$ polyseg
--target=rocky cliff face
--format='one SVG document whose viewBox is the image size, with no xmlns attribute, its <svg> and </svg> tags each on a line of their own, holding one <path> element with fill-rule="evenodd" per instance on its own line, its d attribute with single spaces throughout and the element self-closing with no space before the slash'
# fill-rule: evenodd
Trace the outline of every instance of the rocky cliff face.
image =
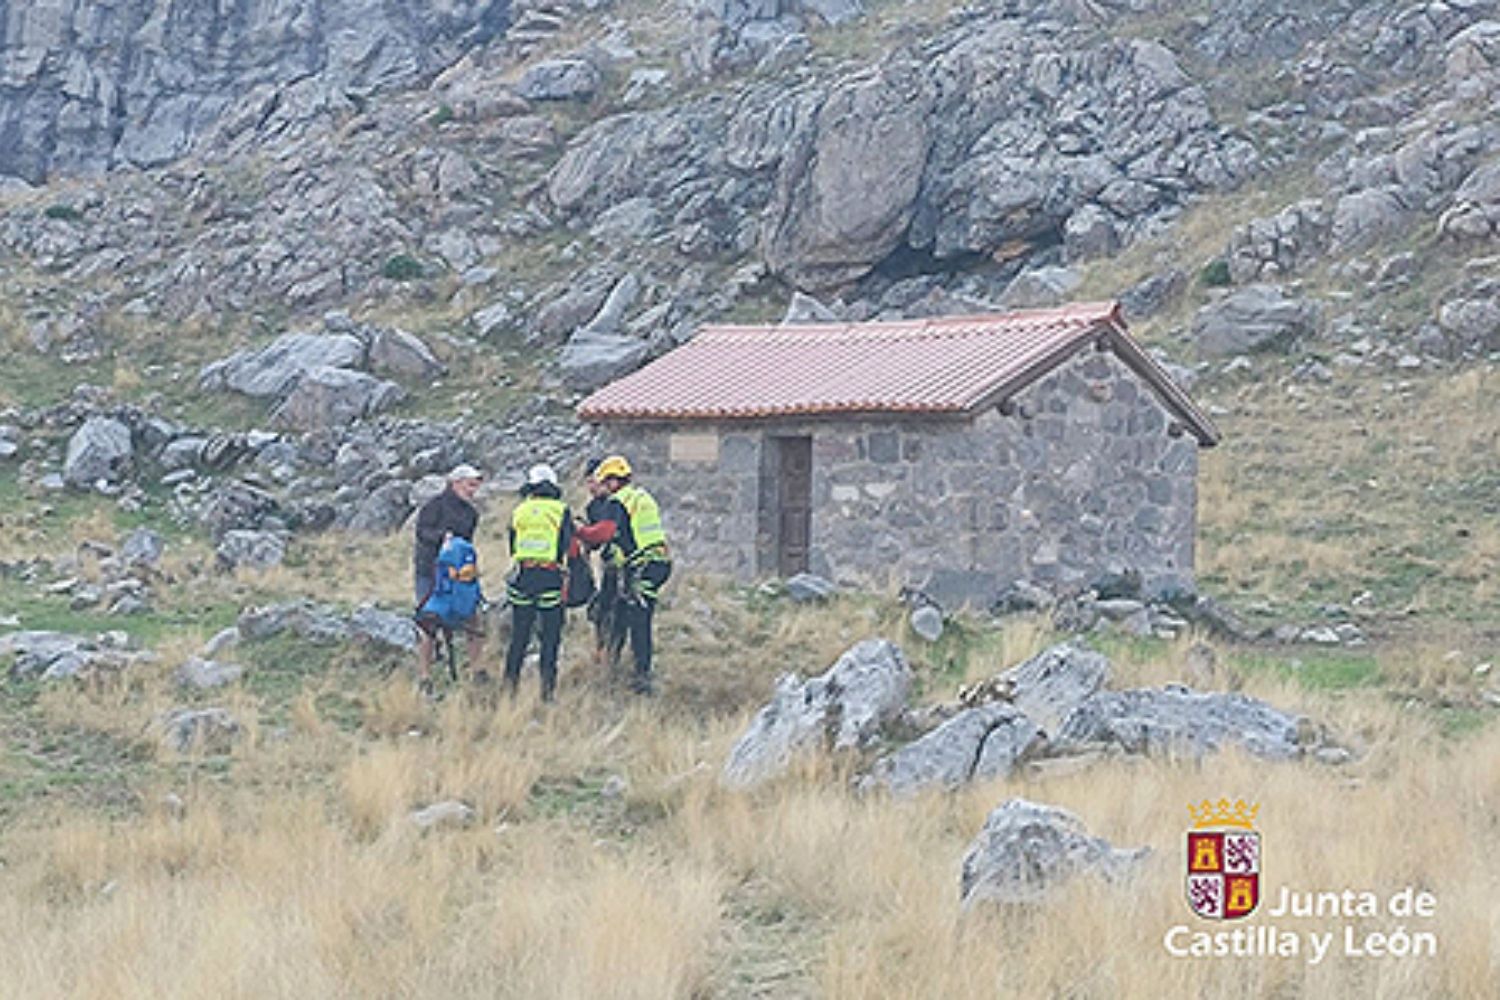
<svg viewBox="0 0 1500 1000">
<path fill-rule="evenodd" d="M 730 102 L 717 97 L 689 105 L 607 118 L 585 132 L 549 176 L 548 196 L 565 221 L 588 225 L 624 203 L 640 203 L 649 230 L 700 250 L 744 253 L 758 248 L 770 270 L 803 290 L 826 291 L 851 284 L 897 250 L 926 254 L 940 262 L 1007 249 L 1015 257 L 1030 249 L 1062 247 L 1071 260 L 1100 256 L 1171 218 L 1194 193 L 1228 189 L 1254 172 L 1258 157 L 1251 143 L 1216 124 L 1201 89 L 1191 83 L 1168 50 L 1155 42 L 1104 40 L 1094 33 L 996 18 L 947 32 L 863 71 L 789 90 L 773 85 L 751 88 Z"/>
<path fill-rule="evenodd" d="M 412 83 L 505 29 L 509 0 L 443 0 L 415 5 L 383 0 L 144 0 L 111 4 L 90 0 L 3 0 L 0 4 L 0 171 L 36 183 L 59 173 L 91 172 L 120 166 L 157 167 L 181 157 L 224 128 L 272 135 L 297 127 L 317 112 L 345 108 L 365 95 Z"/>
<path fill-rule="evenodd" d="M 424 310 L 482 336 L 515 338 L 563 364 L 577 387 L 644 360 L 717 316 L 762 314 L 795 290 L 819 296 L 825 314 L 854 318 L 1047 303 L 1072 294 L 1098 262 L 1175 233 L 1183 216 L 1211 197 L 1224 209 L 1209 257 L 1159 265 L 1103 292 L 1123 296 L 1136 317 L 1176 305 L 1199 272 L 1231 286 L 1277 286 L 1226 300 L 1232 312 L 1269 301 L 1300 318 L 1290 334 L 1255 306 L 1268 345 L 1340 330 L 1352 342 L 1377 321 L 1393 336 L 1444 358 L 1493 349 L 1500 337 L 1483 318 L 1500 311 L 1485 281 L 1454 284 L 1466 259 L 1484 260 L 1500 231 L 1500 133 L 1489 114 L 1500 87 L 1500 5 L 1491 0 L 1204 4 L 1189 10 L 1164 0 L 1001 1 L 953 10 L 831 0 L 691 0 L 675 19 L 630 0 L 457 0 L 421 8 L 372 0 L 85 2 L 0 3 L 0 174 L 12 177 L 0 222 L 0 256 L 31 343 L 46 350 L 107 350 L 115 320 L 225 324 L 259 313 L 280 325 L 330 308 Z M 1313 270 L 1379 296 L 1425 282 L 1437 302 L 1392 324 L 1380 305 L 1309 302 L 1299 280 Z"/>
</svg>

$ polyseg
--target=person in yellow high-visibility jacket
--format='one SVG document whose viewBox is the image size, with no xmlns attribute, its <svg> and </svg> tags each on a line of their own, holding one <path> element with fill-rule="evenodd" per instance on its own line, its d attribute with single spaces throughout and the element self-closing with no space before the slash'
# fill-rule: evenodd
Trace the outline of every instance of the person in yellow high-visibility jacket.
<svg viewBox="0 0 1500 1000">
<path fill-rule="evenodd" d="M 624 456 L 612 455 L 602 460 L 594 470 L 594 476 L 608 492 L 608 501 L 599 515 L 599 521 L 612 521 L 615 526 L 614 544 L 619 548 L 624 564 L 614 629 L 617 637 L 610 645 L 619 650 L 625 635 L 629 637 L 635 668 L 632 687 L 639 693 L 650 694 L 653 688 L 653 617 L 660 590 L 671 575 L 672 565 L 659 507 L 654 497 L 632 481 L 633 471 Z"/>
<path fill-rule="evenodd" d="M 505 667 L 505 682 L 512 696 L 518 687 L 521 668 L 533 629 L 540 625 L 540 672 L 542 701 L 549 702 L 555 698 L 558 659 L 564 610 L 563 603 L 564 563 L 572 541 L 572 516 L 562 501 L 556 473 L 549 465 L 539 464 L 529 469 L 522 500 L 512 514 L 509 538 L 513 567 L 507 593 L 512 609 L 512 629 Z"/>
</svg>

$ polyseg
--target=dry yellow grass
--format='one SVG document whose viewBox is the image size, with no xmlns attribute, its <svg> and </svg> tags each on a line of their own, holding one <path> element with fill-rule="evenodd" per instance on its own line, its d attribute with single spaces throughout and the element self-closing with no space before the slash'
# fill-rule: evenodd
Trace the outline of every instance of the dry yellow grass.
<svg viewBox="0 0 1500 1000">
<path fill-rule="evenodd" d="M 1326 721 L 1364 753 L 1352 766 L 1270 765 L 1229 754 L 1203 763 L 1117 760 L 902 802 L 851 791 L 851 760 L 801 759 L 787 777 L 749 795 L 724 792 L 715 779 L 729 747 L 780 671 L 819 672 L 853 642 L 877 634 L 903 641 L 928 698 L 942 698 L 1035 652 L 1054 639 L 1042 618 L 955 624 L 964 648 L 912 642 L 894 601 L 845 598 L 828 607 L 789 606 L 714 579 L 677 579 L 659 621 L 664 693 L 649 704 L 627 699 L 591 665 L 588 631 L 576 620 L 565 635 L 560 707 L 541 711 L 530 672 L 520 701 L 492 706 L 457 695 L 428 706 L 403 677 L 337 663 L 288 695 L 246 683 L 218 696 L 246 726 L 232 755 L 182 758 L 159 748 L 146 726 L 180 699 L 169 674 L 204 636 L 188 629 L 161 644 L 162 662 L 110 683 L 42 691 L 36 717 L 55 730 L 92 733 L 138 759 L 128 792 L 97 806 L 82 795 L 46 800 L 0 828 L 0 917 L 10 929 L 0 966 L 0 997 L 610 997 L 823 996 L 831 997 L 1488 996 L 1500 962 L 1499 872 L 1479 860 L 1500 852 L 1500 728 L 1490 723 L 1461 740 L 1441 736 L 1428 704 L 1473 702 L 1472 649 L 1455 658 L 1442 638 L 1377 650 L 1387 688 L 1314 695 L 1279 674 L 1225 667 L 1216 679 Z M 1267 888 L 1395 890 L 1412 883 L 1438 895 L 1439 957 L 1407 961 L 1185 960 L 1165 954 L 1162 934 L 1190 918 L 1180 895 L 1186 802 L 1240 794 L 1261 801 Z M 1118 887 L 1083 878 L 1036 912 L 962 912 L 958 904 L 959 859 L 990 809 L 1012 794 L 1065 806 L 1113 843 L 1156 850 L 1137 879 Z M 399 606 L 406 601 L 406 545 L 328 537 L 298 543 L 299 567 L 241 579 L 189 574 L 202 550 L 175 551 L 166 566 L 205 604 L 353 592 Z M 1311 537 L 1278 547 L 1255 523 L 1272 499 L 1242 489 L 1229 463 L 1205 474 L 1205 519 L 1213 530 L 1244 535 L 1244 549 L 1203 551 L 1209 566 L 1279 586 L 1294 559 L 1307 572 L 1348 573 L 1341 547 Z M 1117 685 L 1153 685 L 1190 678 L 1189 648 L 1206 644 L 1226 666 L 1235 651 L 1193 635 L 1172 646 L 1123 644 L 1113 655 Z M 467 828 L 418 832 L 411 811 L 448 798 L 467 802 L 477 815 Z M 1480 588 L 1495 558 L 1494 532 L 1478 525 L 1455 572 Z M 487 511 L 479 544 L 489 580 L 503 574 L 503 500 Z M 1317 460 L 1317 443 L 1281 442 L 1275 455 L 1298 471 Z M 1489 418 L 1479 415 L 1462 441 L 1485 443 Z M 1297 931 L 1337 929 L 1338 922 L 1301 921 Z M 1311 516 L 1314 508 L 1291 496 L 1277 502 Z M 111 540 L 102 520 L 81 533 Z"/>
<path fill-rule="evenodd" d="M 1113 759 L 1076 772 L 1017 778 L 907 801 L 853 793 L 847 761 L 802 759 L 789 775 L 749 795 L 721 790 L 716 773 L 749 710 L 709 718 L 666 695 L 657 703 L 626 702 L 596 682 L 575 677 L 558 709 L 540 714 L 528 699 L 494 708 L 456 696 L 436 706 L 394 706 L 401 686 L 369 678 L 356 693 L 373 725 L 343 729 L 320 717 L 316 685 L 296 698 L 284 733 L 253 732 L 231 759 L 229 780 L 164 759 L 138 810 L 109 817 L 77 804 L 46 806 L 0 833 L 0 917 L 8 928 L 0 995 L 33 997 L 685 997 L 757 995 L 846 997 L 1489 996 L 1500 959 L 1500 871 L 1482 861 L 1500 850 L 1500 726 L 1457 742 L 1439 738 L 1426 715 L 1371 690 L 1318 696 L 1262 671 L 1245 678 L 1247 691 L 1327 720 L 1367 752 L 1346 768 L 1264 763 L 1229 753 L 1202 763 Z M 1401 960 L 1174 959 L 1161 942 L 1172 925 L 1192 922 L 1181 899 L 1181 847 L 1190 800 L 1238 794 L 1260 801 L 1268 889 L 1367 889 L 1384 895 L 1412 884 L 1437 894 L 1438 958 Z M 1149 845 L 1156 852 L 1136 878 L 1118 886 L 1081 878 L 1049 904 L 1028 912 L 963 912 L 958 905 L 959 859 L 991 808 L 1012 794 L 1064 806 L 1119 846 Z M 795 651 L 841 642 L 847 610 L 770 623 L 765 650 L 736 649 L 731 662 L 765 689 L 774 670 L 749 658 L 778 655 L 812 671 L 830 658 Z M 1190 639 L 1164 652 L 1116 656 L 1120 684 L 1178 680 Z M 1390 664 L 1400 682 L 1439 688 L 1460 683 L 1433 650 L 1412 650 Z M 469 827 L 420 833 L 407 818 L 412 809 L 453 797 L 478 813 Z M 122 713 L 121 733 L 135 725 L 125 694 L 56 693 L 75 702 L 69 715 Z M 996 638 L 997 661 L 1030 653 L 1046 636 L 1028 625 Z M 700 587 L 712 616 L 752 614 Z M 1292 930 L 1336 930 L 1343 921 L 1306 919 Z M 626 781 L 618 797 L 599 792 L 609 775 Z M 243 692 L 236 711 L 253 717 L 258 706 Z M 174 790 L 181 806 L 154 805 Z"/>
</svg>

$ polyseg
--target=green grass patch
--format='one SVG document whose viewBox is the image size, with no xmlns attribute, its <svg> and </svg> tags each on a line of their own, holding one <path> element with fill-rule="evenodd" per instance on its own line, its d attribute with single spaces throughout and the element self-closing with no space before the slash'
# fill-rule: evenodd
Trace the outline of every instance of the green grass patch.
<svg viewBox="0 0 1500 1000">
<path fill-rule="evenodd" d="M 604 779 L 581 775 L 565 778 L 544 777 L 535 782 L 528 797 L 529 810 L 542 817 L 553 818 L 570 816 L 581 811 L 587 811 L 597 808 Z"/>
<path fill-rule="evenodd" d="M 382 267 L 382 276 L 390 280 L 402 282 L 418 280 L 423 277 L 425 270 L 420 261 L 408 254 L 397 254 L 387 259 Z"/>
<path fill-rule="evenodd" d="M 1223 258 L 1216 258 L 1203 266 L 1198 275 L 1198 281 L 1202 286 L 1213 288 L 1226 287 L 1232 284 L 1228 262 Z"/>
<path fill-rule="evenodd" d="M 1476 708 L 1447 708 L 1438 710 L 1437 715 L 1439 731 L 1447 739 L 1462 740 L 1476 735 L 1484 731 L 1495 718 L 1496 713 L 1492 710 L 1487 710 Z"/>
<path fill-rule="evenodd" d="M 1376 656 L 1372 653 L 1331 650 L 1300 650 L 1296 652 L 1279 653 L 1231 650 L 1226 658 L 1231 665 L 1249 672 L 1269 672 L 1294 680 L 1302 686 L 1312 690 L 1342 690 L 1376 685 L 1380 680 L 1381 671 Z"/>
<path fill-rule="evenodd" d="M 0 398 L 23 407 L 39 407 L 53 404 L 70 398 L 76 386 L 81 384 L 110 385 L 113 377 L 113 361 L 104 358 L 77 362 L 67 365 L 39 353 L 29 347 L 12 346 L 7 346 L 5 363 L 0 369 Z"/>
<path fill-rule="evenodd" d="M 1171 656 L 1174 641 L 1150 636 L 1134 636 L 1112 629 L 1089 635 L 1088 644 L 1113 661 L 1144 663 L 1167 659 Z"/>
<path fill-rule="evenodd" d="M 1011 665 L 1003 662 L 1003 636 L 1001 631 L 991 628 L 979 627 L 959 617 L 951 617 L 945 621 L 942 633 L 936 642 L 927 643 L 913 633 L 901 644 L 919 669 L 918 690 L 924 692 L 949 684 L 962 683 L 976 668 L 986 676 Z"/>
<path fill-rule="evenodd" d="M 314 706 L 320 718 L 328 721 L 345 733 L 356 733 L 360 731 L 365 717 L 365 703 L 360 697 L 344 691 L 333 690 L 320 692 L 314 699 Z"/>
<path fill-rule="evenodd" d="M 330 670 L 341 647 L 336 645 L 320 645 L 288 633 L 262 640 L 243 643 L 237 650 L 238 657 L 247 667 L 242 683 L 247 690 L 273 704 L 284 705 L 300 694 L 310 679 L 326 674 Z"/>
<path fill-rule="evenodd" d="M 5 753 L 0 758 L 0 829 L 14 816 L 40 803 L 62 799 L 113 815 L 122 815 L 135 809 L 137 780 L 150 773 L 151 754 L 147 743 L 78 726 L 46 723 L 37 703 L 45 685 L 34 679 L 0 681 L 0 734 L 4 740 Z"/>
<path fill-rule="evenodd" d="M 69 606 L 70 596 L 43 593 L 38 585 L 27 584 L 12 578 L 0 578 L 0 603 L 19 620 L 21 629 L 59 632 L 88 636 L 109 631 L 123 631 L 142 647 L 151 648 L 164 640 L 187 631 L 209 636 L 233 624 L 239 612 L 238 605 L 208 603 L 189 603 L 179 606 L 160 607 L 150 612 L 131 615 L 108 615 L 102 607 L 74 610 Z"/>
</svg>

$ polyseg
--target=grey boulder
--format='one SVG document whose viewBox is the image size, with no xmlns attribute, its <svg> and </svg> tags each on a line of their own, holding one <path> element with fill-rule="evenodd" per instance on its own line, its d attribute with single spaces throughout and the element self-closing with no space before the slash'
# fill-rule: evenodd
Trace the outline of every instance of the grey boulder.
<svg viewBox="0 0 1500 1000">
<path fill-rule="evenodd" d="M 813 15 L 828 25 L 837 25 L 860 18 L 865 14 L 865 8 L 862 0 L 796 0 L 794 8 L 804 13 Z"/>
<path fill-rule="evenodd" d="M 197 436 L 186 436 L 174 440 L 166 445 L 159 454 L 158 461 L 165 471 L 170 472 L 192 468 L 198 463 L 207 439 Z"/>
<path fill-rule="evenodd" d="M 275 515 L 279 508 L 276 498 L 264 489 L 243 480 L 220 481 L 210 493 L 198 511 L 199 520 L 215 538 L 222 538 L 226 532 L 237 529 L 248 530 L 257 529 L 266 519 Z"/>
<path fill-rule="evenodd" d="M 1335 206 L 1330 235 L 1331 248 L 1336 252 L 1342 253 L 1365 248 L 1400 233 L 1409 223 L 1410 219 L 1396 191 L 1385 188 L 1371 188 L 1344 195 Z"/>
<path fill-rule="evenodd" d="M 1258 284 L 1248 286 L 1202 308 L 1194 319 L 1192 331 L 1201 357 L 1215 359 L 1257 351 L 1281 348 L 1298 338 L 1312 333 L 1317 325 L 1317 308 L 1304 300 L 1291 296 L 1280 285 Z"/>
<path fill-rule="evenodd" d="M 785 313 L 780 322 L 782 326 L 815 323 L 838 323 L 839 317 L 833 310 L 814 297 L 794 290 Z"/>
<path fill-rule="evenodd" d="M 126 566 L 150 568 L 157 565 L 165 551 L 165 543 L 159 534 L 149 528 L 141 527 L 131 532 L 122 543 L 120 557 Z"/>
<path fill-rule="evenodd" d="M 239 723 L 228 710 L 218 707 L 200 709 L 179 708 L 165 714 L 156 723 L 157 733 L 163 746 L 179 753 L 197 752 L 208 753 L 222 753 L 228 751 L 241 734 Z"/>
<path fill-rule="evenodd" d="M 516 88 L 517 95 L 530 101 L 555 101 L 586 100 L 592 97 L 601 84 L 600 71 L 585 59 L 557 59 L 540 62 L 527 69 Z"/>
<path fill-rule="evenodd" d="M 766 212 L 761 251 L 768 268 L 807 293 L 833 289 L 864 275 L 899 245 L 912 219 L 932 143 L 934 93 L 930 83 L 917 72 L 888 74 L 851 78 L 836 87 L 821 106 L 812 134 L 797 138 L 806 147 L 789 149 L 783 161 L 774 196 Z"/>
<path fill-rule="evenodd" d="M 286 333 L 262 349 L 241 351 L 203 368 L 199 378 L 200 387 L 210 390 L 227 390 L 258 398 L 272 398 L 284 396 L 302 375 L 320 368 L 359 368 L 364 362 L 366 351 L 364 341 L 352 334 Z"/>
<path fill-rule="evenodd" d="M 826 601 L 837 593 L 837 586 L 825 578 L 809 573 L 803 572 L 788 578 L 785 583 L 787 594 L 795 603 L 806 603 Z"/>
<path fill-rule="evenodd" d="M 155 656 L 149 652 L 128 650 L 128 637 L 123 633 L 106 633 L 93 639 L 61 633 L 42 631 L 20 631 L 0 637 L 0 657 L 13 656 L 11 675 L 18 678 L 38 678 L 43 681 L 63 680 L 98 671 L 118 672 L 138 663 L 151 661 Z"/>
<path fill-rule="evenodd" d="M 237 628 L 242 641 L 260 641 L 289 632 L 302 639 L 321 644 L 347 641 L 351 634 L 348 622 L 332 609 L 303 601 L 282 604 L 250 607 L 243 610 L 237 620 Z"/>
<path fill-rule="evenodd" d="M 216 558 L 221 569 L 230 570 L 242 567 L 264 569 L 279 565 L 284 560 L 286 549 L 286 537 L 280 532 L 237 529 L 226 531 L 216 548 Z"/>
<path fill-rule="evenodd" d="M 909 618 L 909 623 L 914 633 L 924 640 L 930 643 L 937 642 L 942 636 L 944 629 L 944 617 L 940 608 L 932 605 L 924 605 L 913 610 Z"/>
<path fill-rule="evenodd" d="M 208 640 L 200 650 L 199 657 L 210 659 L 237 646 L 240 638 L 240 634 L 237 628 L 231 626 L 221 630 Z"/>
<path fill-rule="evenodd" d="M 1029 269 L 1019 274 L 1008 284 L 1001 297 L 1001 304 L 1009 308 L 1023 309 L 1028 308 L 1054 306 L 1066 301 L 1081 283 L 1082 275 L 1075 269 L 1053 266 Z"/>
<path fill-rule="evenodd" d="M 1120 246 L 1120 237 L 1113 214 L 1099 205 L 1086 204 L 1069 216 L 1064 225 L 1064 246 L 1069 260 L 1085 260 L 1105 256 L 1114 252 Z"/>
<path fill-rule="evenodd" d="M 571 388 L 581 390 L 596 388 L 638 368 L 647 358 L 649 347 L 645 341 L 630 336 L 599 333 L 584 329 L 577 332 L 570 338 L 560 355 L 560 366 L 565 383 Z"/>
<path fill-rule="evenodd" d="M 469 324 L 480 338 L 486 338 L 511 326 L 514 321 L 513 309 L 506 301 L 497 301 L 474 313 L 469 319 Z"/>
<path fill-rule="evenodd" d="M 1500 161 L 1494 161 L 1478 168 L 1466 179 L 1455 195 L 1453 206 L 1444 212 L 1439 222 L 1439 232 L 1446 238 L 1458 240 L 1488 240 L 1500 231 Z"/>
<path fill-rule="evenodd" d="M 218 688 L 232 683 L 242 676 L 243 668 L 237 664 L 225 663 L 194 656 L 188 659 L 179 667 L 175 675 L 176 682 L 181 686 L 204 690 Z"/>
<path fill-rule="evenodd" d="M 1288 206 L 1273 215 L 1253 220 L 1235 230 L 1231 235 L 1226 252 L 1230 277 L 1237 284 L 1292 274 L 1324 250 L 1328 235 L 1329 220 L 1320 200 L 1308 199 Z"/>
<path fill-rule="evenodd" d="M 1101 654 L 1071 643 L 1055 645 L 1000 675 L 999 683 L 1015 707 L 1035 721 L 1046 733 L 1055 733 L 1079 705 L 1102 688 L 1110 674 L 1109 660 Z"/>
<path fill-rule="evenodd" d="M 316 430 L 343 426 L 387 410 L 405 398 L 405 392 L 396 384 L 364 373 L 336 367 L 323 366 L 308 370 L 298 377 L 290 391 L 271 414 L 272 421 L 288 427 L 304 430 Z"/>
<path fill-rule="evenodd" d="M 1199 757 L 1232 745 L 1263 759 L 1292 759 L 1303 753 L 1309 723 L 1301 717 L 1287 714 L 1260 700 L 1236 693 L 1199 693 L 1175 684 L 1163 688 L 1098 692 L 1083 702 L 1065 721 L 1052 744 L 1055 753 L 1081 752 L 1102 747 L 1115 747 L 1134 754 L 1168 754 Z"/>
<path fill-rule="evenodd" d="M 14 677 L 30 677 L 43 675 L 58 663 L 82 663 L 92 652 L 93 644 L 82 637 L 56 632 L 31 630 L 9 633 L 0 638 L 0 656 L 13 656 L 11 672 Z"/>
<path fill-rule="evenodd" d="M 1042 901 L 1056 889 L 1080 874 L 1090 873 L 1117 880 L 1127 875 L 1149 852 L 1148 847 L 1131 850 L 1116 849 L 1104 839 L 1090 835 L 1080 819 L 1066 810 L 1014 797 L 993 810 L 963 858 L 960 891 L 961 901 L 966 908 L 978 903 L 1028 904 Z"/>
<path fill-rule="evenodd" d="M 368 365 L 373 371 L 405 376 L 421 380 L 431 380 L 443 374 L 446 369 L 423 341 L 408 332 L 393 328 L 383 328 L 376 331 L 370 343 L 368 355 Z"/>
<path fill-rule="evenodd" d="M 369 604 L 363 604 L 349 616 L 348 626 L 353 638 L 371 645 L 404 651 L 414 651 L 418 643 L 418 630 L 410 614 L 399 614 L 379 609 Z"/>
<path fill-rule="evenodd" d="M 80 488 L 89 488 L 100 482 L 117 483 L 129 472 L 134 456 L 130 430 L 124 423 L 109 417 L 92 416 L 70 437 L 67 448 L 63 476 L 68 485 Z"/>
<path fill-rule="evenodd" d="M 729 787 L 748 788 L 783 772 L 797 751 L 820 746 L 838 751 L 866 746 L 883 725 L 906 705 L 913 675 L 899 648 L 886 640 L 866 640 L 851 648 L 824 674 L 806 681 L 792 673 L 779 679 L 772 700 L 764 706 L 732 749 L 722 773 L 722 782 Z"/>
<path fill-rule="evenodd" d="M 1500 284 L 1483 283 L 1465 290 L 1463 297 L 1453 299 L 1442 304 L 1437 313 L 1437 324 L 1442 334 L 1451 341 L 1459 352 L 1487 352 L 1500 350 Z"/>
<path fill-rule="evenodd" d="M 419 830 L 426 831 L 445 828 L 460 828 L 471 824 L 476 818 L 476 810 L 464 803 L 453 799 L 433 804 L 411 813 L 409 819 Z"/>
<path fill-rule="evenodd" d="M 375 489 L 360 502 L 348 524 L 349 530 L 368 535 L 386 535 L 402 526 L 411 511 L 411 484 L 404 480 L 394 480 Z"/>
</svg>

